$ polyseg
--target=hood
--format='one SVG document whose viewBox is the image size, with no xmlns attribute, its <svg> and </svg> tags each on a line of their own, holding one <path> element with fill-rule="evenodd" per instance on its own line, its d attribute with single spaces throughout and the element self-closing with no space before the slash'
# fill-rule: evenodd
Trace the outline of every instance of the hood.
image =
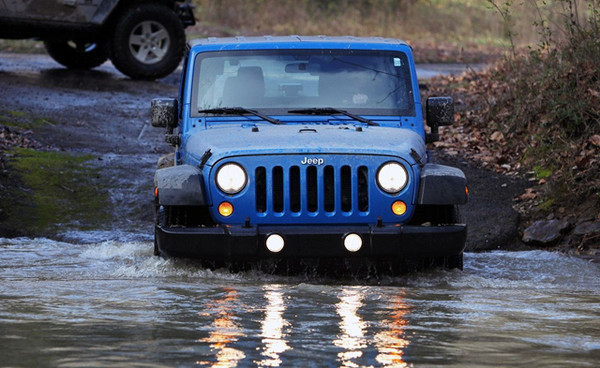
<svg viewBox="0 0 600 368">
<path fill-rule="evenodd" d="M 234 126 L 230 124 L 212 125 L 207 129 L 192 133 L 183 143 L 185 152 L 195 161 L 199 161 L 206 151 L 210 149 L 212 155 L 206 164 L 212 165 L 222 158 L 236 156 L 280 154 L 353 154 L 386 155 L 402 157 L 412 165 L 416 163 L 415 156 L 422 163 L 426 163 L 426 149 L 425 144 L 421 136 L 411 130 L 399 128 L 370 126 L 336 125 L 309 125 L 295 124 L 291 125 L 251 124 Z"/>
</svg>

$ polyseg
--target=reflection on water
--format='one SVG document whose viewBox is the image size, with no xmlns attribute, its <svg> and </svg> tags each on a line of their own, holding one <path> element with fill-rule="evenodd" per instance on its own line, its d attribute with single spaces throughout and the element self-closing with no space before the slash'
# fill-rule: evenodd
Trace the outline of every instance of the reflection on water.
<svg viewBox="0 0 600 368">
<path fill-rule="evenodd" d="M 405 317 L 409 311 L 409 307 L 401 295 L 396 295 L 390 300 L 392 309 L 392 313 L 389 318 L 383 321 L 383 324 L 389 327 L 389 329 L 381 331 L 375 334 L 373 338 L 375 346 L 377 347 L 378 353 L 376 360 L 383 367 L 395 367 L 400 368 L 409 366 L 403 359 L 404 351 L 411 342 L 406 337 L 406 329 L 408 323 Z"/>
<path fill-rule="evenodd" d="M 263 286 L 267 303 L 264 318 L 261 323 L 262 352 L 263 359 L 255 363 L 260 367 L 279 367 L 282 362 L 280 355 L 284 352 L 291 349 L 286 340 L 286 334 L 284 330 L 290 324 L 284 319 L 283 315 L 285 310 L 284 298 L 281 285 Z"/>
<path fill-rule="evenodd" d="M 390 316 L 379 323 L 384 328 L 369 338 L 367 331 L 368 324 L 361 316 L 361 310 L 364 306 L 363 300 L 367 297 L 364 287 L 347 287 L 341 291 L 340 300 L 336 305 L 336 311 L 340 318 L 339 325 L 340 335 L 333 341 L 334 345 L 343 349 L 338 355 L 341 367 L 353 368 L 363 366 L 355 360 L 362 357 L 365 351 L 373 348 L 376 355 L 375 360 L 381 367 L 400 368 L 409 366 L 403 359 L 404 351 L 410 343 L 405 337 L 405 329 L 408 323 L 404 316 L 409 312 L 409 308 L 401 295 L 396 295 L 390 298 L 388 308 L 390 312 Z"/>
<path fill-rule="evenodd" d="M 214 318 L 211 332 L 209 333 L 209 337 L 199 340 L 200 343 L 209 343 L 211 348 L 215 353 L 216 362 L 196 361 L 199 366 L 221 367 L 236 367 L 238 362 L 246 357 L 245 353 L 238 349 L 231 347 L 240 337 L 244 336 L 239 326 L 233 321 L 234 313 L 236 309 L 237 291 L 231 288 L 225 288 L 221 296 L 217 297 L 214 301 L 210 301 L 206 306 L 207 313 Z"/>
<path fill-rule="evenodd" d="M 340 301 L 336 305 L 337 312 L 341 319 L 339 323 L 340 333 L 337 339 L 333 341 L 333 344 L 343 349 L 338 355 L 342 367 L 359 367 L 353 360 L 359 358 L 363 355 L 362 351 L 367 345 L 365 337 L 365 331 L 366 325 L 357 312 L 363 306 L 362 302 L 364 295 L 360 287 L 350 287 L 341 291 Z"/>
<path fill-rule="evenodd" d="M 151 241 L 105 242 L 97 244 L 71 244 L 42 239 L 0 239 L 0 367 L 36 366 L 205 367 L 379 367 L 442 366 L 459 367 L 512 366 L 593 367 L 600 359 L 600 265 L 550 252 L 499 252 L 465 255 L 465 272 L 434 271 L 381 280 L 382 285 L 346 285 L 331 281 L 273 276 L 253 271 L 231 275 L 227 270 L 206 271 L 193 262 L 153 257 Z"/>
</svg>

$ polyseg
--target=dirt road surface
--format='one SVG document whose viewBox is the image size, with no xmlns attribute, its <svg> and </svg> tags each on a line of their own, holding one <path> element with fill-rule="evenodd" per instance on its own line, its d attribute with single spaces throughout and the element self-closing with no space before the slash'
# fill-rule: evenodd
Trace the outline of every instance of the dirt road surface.
<svg viewBox="0 0 600 368">
<path fill-rule="evenodd" d="M 48 149 L 71 155 L 86 155 L 86 166 L 92 167 L 94 177 L 88 183 L 98 195 L 101 206 L 78 207 L 53 218 L 53 226 L 27 228 L 23 223 L 31 221 L 6 209 L 0 219 L 0 236 L 19 235 L 59 237 L 64 240 L 78 241 L 72 230 L 84 229 L 98 232 L 98 237 L 112 239 L 133 233 L 151 236 L 153 220 L 152 193 L 152 180 L 157 159 L 172 149 L 163 141 L 163 130 L 150 127 L 149 120 L 150 99 L 157 97 L 173 97 L 177 95 L 180 70 L 159 81 L 134 81 L 121 74 L 108 62 L 93 71 L 77 71 L 64 69 L 45 55 L 0 53 L 0 112 L 5 117 L 17 116 L 27 121 L 43 121 L 24 127 L 31 130 L 33 138 Z M 433 153 L 433 160 L 461 167 L 468 177 L 471 195 L 469 204 L 462 208 L 463 220 L 469 224 L 468 250 L 508 249 L 518 246 L 517 213 L 511 208 L 513 196 L 523 193 L 526 184 L 501 175 L 480 169 L 456 157 L 441 157 Z M 18 186 L 22 176 L 15 167 L 13 153 L 6 152 L 8 166 L 0 176 L 5 197 L 10 186 Z M 56 191 L 58 196 L 71 197 L 79 190 L 78 183 L 65 180 Z M 29 191 L 24 185 L 22 191 Z"/>
</svg>

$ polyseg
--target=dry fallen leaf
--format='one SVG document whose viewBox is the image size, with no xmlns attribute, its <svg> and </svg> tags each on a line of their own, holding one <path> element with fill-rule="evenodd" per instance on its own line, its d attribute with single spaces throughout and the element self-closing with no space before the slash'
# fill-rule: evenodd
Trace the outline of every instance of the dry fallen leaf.
<svg viewBox="0 0 600 368">
<path fill-rule="evenodd" d="M 502 132 L 498 131 L 496 131 L 491 134 L 490 139 L 495 142 L 498 142 L 504 140 L 504 136 Z"/>
</svg>

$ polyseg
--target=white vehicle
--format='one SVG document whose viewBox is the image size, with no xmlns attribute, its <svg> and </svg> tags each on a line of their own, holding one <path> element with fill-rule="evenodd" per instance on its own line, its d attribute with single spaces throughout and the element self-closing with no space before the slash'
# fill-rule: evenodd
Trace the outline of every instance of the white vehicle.
<svg viewBox="0 0 600 368">
<path fill-rule="evenodd" d="M 37 39 L 42 40 L 49 55 L 60 64 L 72 69 L 90 69 L 100 65 L 110 58 L 117 69 L 133 79 L 152 79 L 161 78 L 169 74 L 179 65 L 185 48 L 185 37 L 184 28 L 195 23 L 190 0 L 150 0 L 146 1 L 130 0 L 21 0 L 21 1 L 0 1 L 0 38 L 17 39 Z"/>
</svg>

